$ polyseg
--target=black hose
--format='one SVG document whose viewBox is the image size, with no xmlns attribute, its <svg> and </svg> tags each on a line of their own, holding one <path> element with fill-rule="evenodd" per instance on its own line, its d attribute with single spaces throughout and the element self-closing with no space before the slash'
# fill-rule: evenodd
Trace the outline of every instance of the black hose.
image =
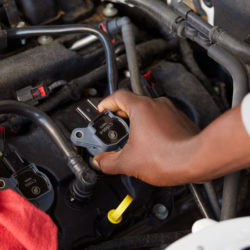
<svg viewBox="0 0 250 250">
<path fill-rule="evenodd" d="M 235 38 L 230 34 L 217 27 L 212 26 L 199 17 L 193 13 L 191 9 L 184 4 L 178 2 L 175 6 L 181 14 L 178 13 L 162 2 L 158 0 L 120 0 L 113 0 L 113 2 L 118 3 L 129 5 L 133 5 L 158 22 L 167 27 L 172 31 L 177 32 L 179 27 L 183 26 L 181 18 L 185 19 L 193 25 L 202 33 L 210 37 L 208 37 L 212 43 L 216 43 L 227 50 L 231 52 L 235 55 L 241 59 L 246 63 L 250 63 L 250 45 Z"/>
<path fill-rule="evenodd" d="M 229 51 L 238 58 L 242 60 L 242 61 L 246 63 L 250 63 L 250 45 L 243 41 L 241 41 L 236 38 L 222 29 L 218 27 L 214 27 L 205 21 L 200 17 L 193 12 L 187 5 L 179 1 L 175 1 L 174 3 L 174 7 L 182 16 L 187 22 L 189 24 L 199 31 L 209 39 L 211 43 L 214 43 Z"/>
<path fill-rule="evenodd" d="M 88 196 L 90 190 L 94 185 L 96 181 L 96 174 L 88 166 L 82 159 L 82 158 L 77 155 L 72 148 L 70 143 L 67 141 L 62 133 L 57 127 L 53 121 L 44 113 L 38 109 L 29 105 L 15 101 L 0 101 L 0 113 L 3 114 L 10 113 L 19 115 L 23 116 L 27 118 L 43 129 L 49 135 L 53 141 L 63 154 L 68 166 L 75 175 L 82 185 L 82 189 L 84 190 L 86 196 Z"/>
<path fill-rule="evenodd" d="M 129 18 L 128 17 L 124 17 L 122 18 L 118 18 L 111 21 L 107 22 L 107 28 L 108 32 L 112 34 L 112 35 L 117 33 L 117 32 L 121 31 L 122 35 L 122 37 L 125 47 L 128 65 L 129 70 L 130 74 L 131 87 L 133 92 L 138 95 L 143 95 L 144 93 L 141 81 L 141 79 L 137 57 L 135 39 L 134 31 L 133 30 L 133 26 Z"/>
<path fill-rule="evenodd" d="M 99 38 L 103 45 L 105 50 L 106 55 L 107 71 L 108 77 L 109 91 L 111 95 L 117 88 L 118 75 L 117 70 L 116 63 L 115 54 L 113 50 L 113 46 L 107 34 L 97 28 L 87 25 L 79 25 L 76 24 L 72 25 L 48 26 L 36 26 L 7 30 L 7 38 L 24 38 L 45 35 L 60 35 L 72 33 L 89 33 L 95 35 Z"/>
<path fill-rule="evenodd" d="M 222 48 L 216 45 L 213 45 L 208 48 L 208 55 L 218 63 L 221 65 L 230 73 L 233 80 L 233 92 L 232 107 L 236 107 L 242 100 L 248 91 L 248 76 L 244 67 L 236 58 Z M 238 188 L 239 186 L 240 176 L 239 172 L 225 176 L 224 183 L 222 201 L 221 220 L 224 220 L 232 218 L 236 216 L 237 196 Z"/>
<path fill-rule="evenodd" d="M 211 29 L 209 36 L 211 41 L 219 45 L 225 49 L 229 51 L 244 62 L 248 64 L 250 63 L 250 45 L 243 41 L 241 41 L 237 39 L 225 31 L 224 31 L 218 27 L 213 27 L 215 28 Z"/>
<path fill-rule="evenodd" d="M 180 48 L 182 56 L 182 59 L 191 72 L 203 83 L 205 88 L 211 90 L 211 85 L 208 79 L 204 73 L 202 72 L 194 58 L 192 49 L 191 48 L 187 40 L 185 39 L 181 39 L 180 42 Z"/>
<path fill-rule="evenodd" d="M 115 239 L 102 243 L 98 245 L 94 245 L 86 248 L 86 250 L 117 250 L 121 249 L 124 250 L 147 248 L 147 249 L 153 247 L 159 247 L 163 245 L 166 245 L 163 247 L 166 247 L 175 241 L 186 235 L 191 232 L 187 231 L 180 231 L 178 232 L 156 233 L 152 234 L 142 235 L 131 236 L 122 238 Z"/>
<path fill-rule="evenodd" d="M 129 19 L 125 17 L 119 20 L 119 24 L 121 27 L 123 42 L 124 42 L 126 51 L 128 66 L 130 74 L 131 87 L 133 92 L 138 95 L 143 95 L 144 93 L 141 82 L 141 80 L 139 68 L 136 51 L 135 38 L 133 31 L 133 27 Z"/>
</svg>

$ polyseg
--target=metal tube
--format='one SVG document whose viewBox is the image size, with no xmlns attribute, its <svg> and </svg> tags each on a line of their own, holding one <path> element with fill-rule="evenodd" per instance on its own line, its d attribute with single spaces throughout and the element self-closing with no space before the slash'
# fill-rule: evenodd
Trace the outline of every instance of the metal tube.
<svg viewBox="0 0 250 250">
<path fill-rule="evenodd" d="M 49 26 L 36 26 L 7 30 L 7 38 L 22 38 L 38 36 L 45 35 L 60 35 L 72 33 L 89 33 L 99 38 L 103 45 L 105 50 L 106 56 L 107 69 L 109 86 L 109 91 L 111 95 L 117 88 L 118 74 L 116 65 L 116 61 L 115 54 L 113 50 L 113 46 L 111 41 L 107 34 L 97 28 L 87 25 L 79 25 L 71 25 Z"/>
<path fill-rule="evenodd" d="M 204 218 L 212 218 L 211 213 L 209 210 L 209 209 L 205 204 L 204 200 L 199 191 L 196 185 L 191 183 L 190 185 L 189 183 L 189 188 L 199 209 L 201 213 Z"/>
<path fill-rule="evenodd" d="M 79 40 L 72 44 L 70 48 L 69 49 L 73 51 L 76 51 L 84 48 L 97 41 L 98 41 L 98 37 L 97 37 L 94 35 L 91 35 L 87 36 Z"/>
<path fill-rule="evenodd" d="M 208 55 L 227 70 L 230 73 L 233 80 L 233 92 L 232 107 L 236 107 L 242 100 L 248 91 L 248 76 L 246 71 L 243 65 L 233 56 L 228 52 L 216 45 L 213 45 L 208 48 Z M 228 175 L 225 177 L 224 182 L 222 201 L 221 220 L 229 219 L 235 217 L 236 212 L 237 198 L 238 187 L 239 187 L 240 176 L 239 172 Z"/>
</svg>

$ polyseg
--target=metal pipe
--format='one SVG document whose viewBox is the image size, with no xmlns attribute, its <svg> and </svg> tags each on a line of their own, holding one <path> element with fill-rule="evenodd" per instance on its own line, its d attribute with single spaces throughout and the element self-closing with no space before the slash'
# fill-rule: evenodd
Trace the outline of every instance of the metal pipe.
<svg viewBox="0 0 250 250">
<path fill-rule="evenodd" d="M 206 192 L 211 206 L 217 220 L 221 219 L 220 218 L 220 213 L 221 213 L 217 197 L 214 187 L 212 182 L 206 182 L 208 183 L 204 183 L 204 187 Z"/>
<path fill-rule="evenodd" d="M 202 196 L 201 196 L 200 192 L 197 187 L 196 184 L 191 184 L 193 183 L 189 184 L 189 188 L 199 209 L 201 213 L 204 218 L 212 218 L 211 213 L 209 209 L 206 205 Z"/>
<path fill-rule="evenodd" d="M 49 26 L 36 26 L 7 30 L 7 38 L 24 38 L 45 35 L 60 35 L 72 33 L 89 33 L 99 38 L 103 45 L 105 50 L 107 67 L 108 80 L 109 86 L 109 91 L 111 95 L 117 88 L 118 74 L 117 70 L 115 54 L 113 50 L 113 46 L 111 41 L 107 34 L 97 28 L 87 25 L 79 25 L 71 25 Z"/>
<path fill-rule="evenodd" d="M 228 52 L 222 48 L 216 45 L 213 45 L 208 48 L 208 55 L 227 70 L 230 73 L 233 80 L 233 92 L 232 107 L 236 107 L 242 100 L 248 91 L 249 90 L 248 85 L 248 76 L 246 71 L 244 67 L 240 62 L 240 61 L 233 56 Z M 222 199 L 221 220 L 229 219 L 235 217 L 236 212 L 237 198 L 238 187 L 239 187 L 240 176 L 239 172 L 237 172 L 226 176 L 224 180 L 223 194 Z"/>
<path fill-rule="evenodd" d="M 73 51 L 75 51 L 85 48 L 91 44 L 99 40 L 98 39 L 95 35 L 90 35 L 88 36 L 87 36 L 79 40 L 72 44 L 70 48 L 69 49 Z"/>
<path fill-rule="evenodd" d="M 233 108 L 240 104 L 242 100 L 248 91 L 249 90 L 248 85 L 248 76 L 246 70 L 239 60 L 232 55 L 224 49 L 220 47 L 217 45 L 213 45 L 208 48 L 207 52 L 209 57 L 210 57 L 214 60 L 219 64 L 224 67 L 231 76 L 233 81 L 233 89 L 232 108 Z"/>
</svg>

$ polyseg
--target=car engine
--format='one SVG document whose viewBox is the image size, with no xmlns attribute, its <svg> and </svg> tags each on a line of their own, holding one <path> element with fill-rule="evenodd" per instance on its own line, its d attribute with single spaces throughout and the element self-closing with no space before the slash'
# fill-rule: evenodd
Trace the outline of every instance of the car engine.
<svg viewBox="0 0 250 250">
<path fill-rule="evenodd" d="M 183 112 L 202 129 L 226 111 L 239 104 L 249 90 L 250 62 L 250 2 L 246 0 L 237 1 L 229 0 L 218 1 L 214 0 L 113 0 L 109 1 L 87 0 L 1 0 L 0 5 L 0 57 L 0 190 L 11 188 L 49 215 L 57 226 L 59 249 L 164 249 L 172 243 L 191 232 L 192 224 L 203 217 L 219 221 L 249 215 L 250 208 L 249 197 L 249 169 L 202 184 L 193 184 L 171 187 L 156 187 L 131 177 L 120 175 L 107 175 L 95 169 L 92 164 L 93 157 L 99 153 L 121 149 L 126 143 L 129 133 L 129 122 L 108 111 L 99 114 L 96 108 L 100 101 L 118 89 L 124 89 L 153 98 L 167 97 Z"/>
</svg>

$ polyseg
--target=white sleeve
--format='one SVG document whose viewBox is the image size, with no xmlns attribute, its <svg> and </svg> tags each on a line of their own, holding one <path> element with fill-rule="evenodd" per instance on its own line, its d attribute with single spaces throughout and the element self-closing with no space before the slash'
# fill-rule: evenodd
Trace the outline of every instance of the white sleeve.
<svg viewBox="0 0 250 250">
<path fill-rule="evenodd" d="M 241 114 L 243 123 L 246 130 L 250 137 L 250 93 L 246 95 L 243 100 L 241 106 Z"/>
</svg>

